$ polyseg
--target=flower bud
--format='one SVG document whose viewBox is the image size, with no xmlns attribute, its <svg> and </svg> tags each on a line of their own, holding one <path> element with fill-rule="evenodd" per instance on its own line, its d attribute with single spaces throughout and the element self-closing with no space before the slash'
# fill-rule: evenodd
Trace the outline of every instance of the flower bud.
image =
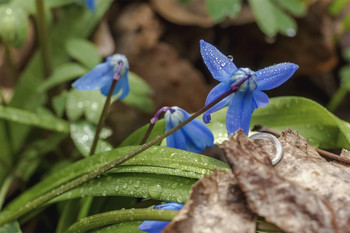
<svg viewBox="0 0 350 233">
<path fill-rule="evenodd" d="M 16 47 L 21 47 L 27 39 L 28 29 L 28 19 L 26 11 L 22 8 L 18 7 L 15 8 L 6 6 L 0 8 L 0 36 L 3 41 Z"/>
</svg>

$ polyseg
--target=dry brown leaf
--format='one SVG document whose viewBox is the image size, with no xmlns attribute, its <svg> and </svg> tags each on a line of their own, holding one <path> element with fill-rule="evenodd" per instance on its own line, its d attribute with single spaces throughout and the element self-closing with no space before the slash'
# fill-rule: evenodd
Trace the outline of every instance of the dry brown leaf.
<svg viewBox="0 0 350 233">
<path fill-rule="evenodd" d="M 152 0 L 151 2 L 156 11 L 166 19 L 173 23 L 184 25 L 197 25 L 203 27 L 210 27 L 216 24 L 209 16 L 206 9 L 205 0 L 194 0 L 187 4 L 182 4 L 177 0 L 166 0 L 168 1 L 160 0 Z"/>
<path fill-rule="evenodd" d="M 180 210 L 178 215 L 174 219 L 165 229 L 163 233 L 177 232 L 196 233 L 228 233 L 232 232 L 243 233 L 255 232 L 256 226 L 256 215 L 249 210 L 243 194 L 231 170 L 230 172 L 216 170 L 210 177 L 204 177 L 193 186 L 191 194 L 188 201 L 184 207 Z"/>
<path fill-rule="evenodd" d="M 247 137 L 241 130 L 230 136 L 230 140 L 225 142 L 222 147 L 225 151 L 228 161 L 232 168 L 240 187 L 245 194 L 250 209 L 270 222 L 287 232 L 347 232 L 345 227 L 338 231 L 338 227 L 335 214 L 328 201 L 314 192 L 299 185 L 287 179 L 287 175 L 281 175 L 273 168 L 266 152 L 258 144 L 251 141 Z M 287 148 L 284 142 L 285 154 L 292 150 L 304 149 L 306 154 L 311 153 L 311 147 L 304 143 L 297 144 L 297 149 L 291 148 Z M 304 162 L 299 158 L 299 163 Z M 281 160 L 286 161 L 285 157 Z"/>
<path fill-rule="evenodd" d="M 350 232 L 350 195 L 350 167 L 336 162 L 329 162 L 318 154 L 314 147 L 309 145 L 307 141 L 296 133 L 289 130 L 283 132 L 279 139 L 283 145 L 284 153 L 283 158 L 280 163 L 275 166 L 275 168 L 280 175 L 306 189 L 312 190 L 316 194 L 322 197 L 328 201 L 335 212 L 338 226 L 343 230 L 340 232 Z"/>
</svg>

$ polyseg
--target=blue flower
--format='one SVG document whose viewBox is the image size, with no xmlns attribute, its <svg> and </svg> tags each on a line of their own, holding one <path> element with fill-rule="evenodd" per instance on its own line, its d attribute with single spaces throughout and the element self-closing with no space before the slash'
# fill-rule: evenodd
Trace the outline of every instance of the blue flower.
<svg viewBox="0 0 350 233">
<path fill-rule="evenodd" d="M 127 58 L 121 54 L 114 54 L 116 55 L 109 56 L 104 63 L 102 63 L 96 66 L 89 72 L 85 75 L 81 77 L 72 84 L 73 88 L 84 91 L 90 90 L 99 89 L 103 95 L 107 96 L 111 86 L 113 79 L 119 79 L 113 92 L 113 95 L 117 94 L 120 90 L 122 93 L 119 97 L 120 100 L 124 99 L 128 95 L 129 91 L 129 87 L 128 74 L 129 66 Z"/>
<path fill-rule="evenodd" d="M 195 119 L 189 123 L 173 133 L 166 138 L 168 148 L 169 147 L 176 148 L 193 152 L 198 153 L 204 151 L 206 146 L 210 147 L 213 146 L 214 137 L 212 133 L 206 125 L 198 119 Z M 176 126 L 185 120 L 190 117 L 190 114 L 184 110 L 178 107 L 170 107 L 165 113 L 166 131 L 168 131 Z"/>
<path fill-rule="evenodd" d="M 96 10 L 95 1 L 96 0 L 85 0 L 85 3 L 90 11 L 95 11 Z"/>
<path fill-rule="evenodd" d="M 171 222 L 167 221 L 144 221 L 139 227 L 138 229 L 149 233 L 159 233 Z M 174 210 L 180 210 L 184 205 L 179 203 L 171 202 L 160 205 L 156 205 L 155 208 L 155 209 Z"/>
<path fill-rule="evenodd" d="M 216 99 L 231 88 L 232 84 L 237 84 L 243 79 L 248 78 L 241 86 L 237 92 L 230 95 L 212 107 L 203 114 L 203 120 L 205 123 L 209 123 L 211 119 L 210 114 L 219 110 L 228 105 L 227 115 L 226 116 L 226 126 L 228 134 L 229 135 L 240 128 L 248 135 L 252 112 L 259 107 L 264 107 L 270 102 L 268 97 L 262 90 L 269 90 L 279 86 L 289 79 L 295 72 L 299 68 L 298 65 L 291 63 L 280 63 L 254 72 L 248 68 L 237 68 L 232 61 L 213 46 L 202 40 L 200 42 L 201 55 L 206 65 L 214 78 L 221 82 L 211 90 L 207 97 L 205 105 L 207 105 Z"/>
</svg>

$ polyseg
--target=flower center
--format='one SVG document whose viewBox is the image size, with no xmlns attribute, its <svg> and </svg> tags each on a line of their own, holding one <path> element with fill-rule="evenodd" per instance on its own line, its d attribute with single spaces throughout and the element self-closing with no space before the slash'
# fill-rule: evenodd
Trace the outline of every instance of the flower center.
<svg viewBox="0 0 350 233">
<path fill-rule="evenodd" d="M 113 70 L 116 72 L 117 72 L 119 65 L 120 61 L 121 62 L 123 63 L 123 67 L 120 73 L 121 77 L 129 68 L 129 66 L 127 58 L 124 55 L 120 54 L 116 54 L 112 56 L 111 56 L 108 61 L 111 66 L 113 66 Z"/>
<path fill-rule="evenodd" d="M 240 83 L 243 79 L 248 79 L 242 83 L 239 89 L 239 91 L 254 91 L 257 87 L 257 78 L 255 74 L 251 69 L 247 68 L 240 68 L 236 70 L 230 80 L 233 83 L 231 84 L 236 84 Z"/>
<path fill-rule="evenodd" d="M 184 120 L 184 116 L 182 112 L 179 110 L 178 110 L 179 108 L 175 106 L 171 108 L 175 111 L 171 112 L 170 110 L 167 110 L 164 116 L 165 121 L 171 121 L 174 125 L 178 125 L 179 124 Z"/>
</svg>

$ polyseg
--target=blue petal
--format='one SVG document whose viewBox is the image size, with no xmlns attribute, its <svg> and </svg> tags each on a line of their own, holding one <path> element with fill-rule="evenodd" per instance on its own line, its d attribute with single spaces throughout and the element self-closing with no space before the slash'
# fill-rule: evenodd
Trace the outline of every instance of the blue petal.
<svg viewBox="0 0 350 233">
<path fill-rule="evenodd" d="M 264 107 L 268 105 L 269 103 L 269 98 L 264 92 L 257 90 L 256 89 L 253 93 L 253 99 L 255 104 L 255 108 L 262 107 Z"/>
<path fill-rule="evenodd" d="M 181 128 L 170 135 L 166 138 L 167 146 L 168 147 L 175 148 L 179 149 L 186 150 L 186 141 Z M 176 126 L 176 125 L 173 124 L 171 120 L 167 121 L 166 122 L 166 131 L 168 131 Z"/>
<path fill-rule="evenodd" d="M 186 140 L 186 150 L 191 152 L 198 153 L 203 152 L 207 146 L 210 147 L 213 147 L 214 137 L 210 130 L 204 123 L 197 119 L 194 119 L 193 121 L 186 125 L 181 129 L 183 132 L 184 136 Z"/>
<path fill-rule="evenodd" d="M 280 63 L 257 71 L 255 73 L 257 77 L 257 90 L 269 90 L 279 86 L 288 80 L 295 72 L 299 67 L 299 66 L 293 63 Z"/>
<path fill-rule="evenodd" d="M 123 100 L 129 93 L 129 83 L 128 70 L 126 70 L 125 74 L 122 76 L 118 82 L 120 82 L 121 87 L 122 91 L 122 93 L 119 97 L 119 100 Z"/>
<path fill-rule="evenodd" d="M 171 222 L 167 221 L 144 221 L 138 228 L 139 230 L 144 231 L 150 233 L 161 233 L 161 231 Z"/>
<path fill-rule="evenodd" d="M 128 73 L 124 73 L 126 74 L 118 80 L 116 85 L 113 91 L 113 94 L 111 95 L 116 95 L 121 90 L 123 91 L 121 96 L 118 98 L 121 100 L 125 98 L 128 94 L 129 92 L 128 77 Z M 113 77 L 106 85 L 101 88 L 101 93 L 106 96 L 107 96 L 113 81 Z"/>
<path fill-rule="evenodd" d="M 214 101 L 215 100 L 224 93 L 230 89 L 231 83 L 232 82 L 227 81 L 225 82 L 220 83 L 212 89 L 208 95 L 206 100 L 205 105 L 207 105 Z M 210 114 L 219 110 L 229 104 L 229 103 L 234 95 L 233 93 L 212 107 L 203 114 L 202 118 L 205 123 L 209 123 L 211 119 L 211 118 Z"/>
<path fill-rule="evenodd" d="M 200 49 L 202 57 L 205 63 L 212 75 L 215 79 L 221 82 L 226 80 L 231 77 L 237 68 L 233 62 L 226 56 L 223 54 L 216 48 L 212 45 L 208 43 L 203 40 L 200 40 Z"/>
<path fill-rule="evenodd" d="M 85 0 L 85 2 L 87 6 L 90 11 L 95 11 L 96 10 L 95 1 L 96 0 Z"/>
<path fill-rule="evenodd" d="M 85 75 L 81 77 L 72 84 L 72 87 L 78 90 L 82 90 L 82 91 L 98 89 L 104 86 L 109 82 L 113 75 L 113 68 L 109 64 L 105 62 L 96 66 L 89 72 Z"/>
<path fill-rule="evenodd" d="M 245 132 L 243 133 L 248 134 L 249 130 L 250 120 L 251 122 L 251 116 L 255 108 L 254 107 L 254 103 L 252 97 L 252 92 L 248 91 L 244 92 L 240 91 L 236 93 L 236 94 L 229 105 L 227 112 L 226 119 L 226 126 L 228 134 L 229 135 L 233 133 L 239 129 L 240 128 Z"/>
<path fill-rule="evenodd" d="M 144 221 L 139 227 L 138 229 L 150 233 L 159 233 L 171 222 L 167 221 Z M 156 205 L 155 208 L 156 209 L 175 210 L 180 210 L 184 205 L 179 203 L 171 202 L 160 205 Z"/>
<path fill-rule="evenodd" d="M 153 208 L 157 209 L 172 210 L 179 210 L 185 205 L 180 203 L 174 202 L 169 202 L 159 205 L 157 205 Z"/>
</svg>

